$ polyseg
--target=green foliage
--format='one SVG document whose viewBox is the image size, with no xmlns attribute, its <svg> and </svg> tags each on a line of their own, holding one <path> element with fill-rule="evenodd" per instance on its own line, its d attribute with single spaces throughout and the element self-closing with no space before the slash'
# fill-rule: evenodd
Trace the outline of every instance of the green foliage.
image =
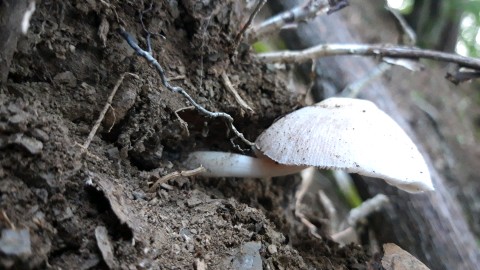
<svg viewBox="0 0 480 270">
<path fill-rule="evenodd" d="M 342 191 L 342 194 L 350 207 L 353 208 L 360 206 L 362 204 L 362 200 L 357 190 L 354 185 L 352 185 L 347 189 Z"/>
<path fill-rule="evenodd" d="M 480 0 L 400 0 L 389 0 L 396 5 L 402 14 L 406 15 L 411 25 L 417 33 L 418 43 L 420 47 L 442 50 L 455 50 L 459 53 L 469 56 L 477 57 L 480 56 Z"/>
<path fill-rule="evenodd" d="M 271 48 L 264 42 L 260 41 L 255 43 L 252 45 L 253 50 L 257 53 L 262 53 L 266 52 L 271 51 Z"/>
<path fill-rule="evenodd" d="M 398 9 L 401 14 L 410 14 L 412 11 L 414 4 L 414 0 L 404 0 L 402 1 L 386 1 L 391 5 L 395 3 L 395 5 L 394 6 L 390 6 L 396 9 Z"/>
<path fill-rule="evenodd" d="M 480 51 L 480 34 L 479 30 L 480 24 L 480 0 L 471 0 L 464 2 L 458 3 L 463 11 L 462 19 L 460 27 L 460 31 L 458 39 L 459 44 L 456 46 L 463 46 L 466 50 L 466 55 L 476 57 L 480 56 L 479 49 Z"/>
</svg>

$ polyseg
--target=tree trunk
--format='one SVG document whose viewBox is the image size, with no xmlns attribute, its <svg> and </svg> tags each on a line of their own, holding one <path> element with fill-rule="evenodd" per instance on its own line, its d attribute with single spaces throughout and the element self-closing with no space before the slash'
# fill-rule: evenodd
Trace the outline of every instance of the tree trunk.
<svg viewBox="0 0 480 270">
<path fill-rule="evenodd" d="M 416 0 L 414 4 L 412 11 L 406 18 L 408 22 L 417 34 L 419 46 L 444 51 L 453 52 L 456 46 L 462 12 L 461 8 L 464 1 L 448 1 Z"/>
<path fill-rule="evenodd" d="M 28 6 L 28 0 L 8 0 L 0 2 L 0 83 L 4 83 L 7 79 L 11 62 L 17 45 L 17 41 L 21 33 L 21 23 Z"/>
<path fill-rule="evenodd" d="M 386 86 L 385 81 L 375 80 L 361 93 L 361 98 L 372 100 L 382 109 L 395 119 L 412 138 L 426 158 L 430 168 L 436 191 L 424 194 L 409 194 L 395 190 L 377 181 L 362 181 L 364 190 L 369 194 L 384 193 L 388 194 L 391 199 L 391 204 L 381 213 L 373 224 L 378 238 L 382 243 L 389 242 L 395 242 L 416 256 L 424 262 L 432 269 L 477 269 L 480 261 L 480 254 L 474 237 L 463 216 L 458 202 L 446 185 L 446 177 L 433 166 L 431 157 L 426 151 L 425 142 L 418 139 L 408 120 L 406 111 L 401 109 Z M 356 37 L 359 33 L 353 32 L 353 26 L 346 22 L 345 11 L 342 10 L 334 15 L 318 17 L 314 22 L 300 25 L 295 32 L 291 31 L 284 33 L 287 45 L 292 49 L 299 49 L 323 43 L 343 43 L 365 42 Z M 363 77 L 376 66 L 376 61 L 371 58 L 364 58 L 346 56 L 321 59 L 317 61 L 315 86 L 313 92 L 322 93 L 336 91 L 353 82 Z M 382 27 L 395 27 L 385 14 L 372 13 L 379 6 L 369 2 L 362 3 L 362 8 L 351 3 L 349 16 L 358 16 L 359 20 L 370 22 L 373 28 L 378 25 Z M 277 10 L 285 10 L 304 1 L 280 1 L 281 3 Z M 373 36 L 367 36 L 368 41 L 379 41 Z M 369 15 L 361 14 L 360 9 L 370 11 Z M 412 74 L 408 80 L 416 80 Z"/>
</svg>

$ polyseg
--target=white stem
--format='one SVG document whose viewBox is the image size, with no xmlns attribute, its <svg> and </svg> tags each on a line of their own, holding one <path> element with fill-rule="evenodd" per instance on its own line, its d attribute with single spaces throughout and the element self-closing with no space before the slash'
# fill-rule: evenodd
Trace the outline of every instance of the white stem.
<svg viewBox="0 0 480 270">
<path fill-rule="evenodd" d="M 188 159 L 185 162 L 186 166 L 193 168 L 203 166 L 206 170 L 206 172 L 200 174 L 209 177 L 245 177 L 258 178 L 282 176 L 297 173 L 306 168 L 305 166 L 296 166 L 279 164 L 266 157 L 257 158 L 244 155 L 224 152 L 206 151 L 198 151 L 190 154 Z"/>
<path fill-rule="evenodd" d="M 347 224 L 350 226 L 355 226 L 360 220 L 364 219 L 374 212 L 378 211 L 382 208 L 389 203 L 388 197 L 383 194 L 378 194 L 375 196 L 365 201 L 359 206 L 351 210 L 350 211 L 347 218 Z"/>
</svg>

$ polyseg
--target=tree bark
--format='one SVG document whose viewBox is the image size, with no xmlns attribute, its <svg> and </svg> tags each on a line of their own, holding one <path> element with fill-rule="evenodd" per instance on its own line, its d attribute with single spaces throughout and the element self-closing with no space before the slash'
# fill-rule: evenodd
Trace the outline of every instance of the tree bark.
<svg viewBox="0 0 480 270">
<path fill-rule="evenodd" d="M 380 80 L 372 81 L 367 90 L 362 92 L 361 98 L 372 100 L 382 109 L 395 119 L 411 137 L 425 157 L 431 172 L 436 191 L 424 194 L 409 194 L 395 190 L 377 181 L 361 181 L 363 190 L 369 194 L 384 193 L 388 194 L 392 203 L 378 216 L 373 224 L 378 240 L 383 243 L 392 242 L 396 243 L 416 256 L 432 269 L 477 269 L 480 261 L 480 254 L 475 238 L 465 220 L 458 202 L 446 185 L 446 177 L 435 168 L 423 142 L 419 140 L 408 122 L 404 111 L 399 108 L 385 84 Z M 323 95 L 330 95 L 364 76 L 378 64 L 373 58 L 341 56 L 322 59 L 317 61 L 315 86 L 313 90 L 319 99 Z M 282 33 L 289 49 L 301 49 L 323 43 L 344 43 L 365 42 L 358 39 L 358 33 L 353 32 L 352 27 L 345 22 L 340 12 L 332 15 L 320 17 L 311 23 L 299 25 L 296 30 Z M 285 0 L 276 6 L 277 10 L 284 10 L 303 3 L 303 1 Z M 369 17 L 365 19 L 380 25 L 384 26 L 381 14 L 375 18 Z M 371 7 L 375 4 L 365 2 L 361 5 Z M 358 7 L 350 6 L 350 9 Z"/>
</svg>

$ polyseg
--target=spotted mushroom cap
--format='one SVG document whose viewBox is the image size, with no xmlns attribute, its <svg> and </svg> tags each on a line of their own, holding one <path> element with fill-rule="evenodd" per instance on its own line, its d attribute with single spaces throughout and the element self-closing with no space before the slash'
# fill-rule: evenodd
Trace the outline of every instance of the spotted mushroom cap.
<svg viewBox="0 0 480 270">
<path fill-rule="evenodd" d="M 260 135 L 256 141 L 257 148 L 268 157 L 281 164 L 314 166 L 327 169 L 341 169 L 349 172 L 383 179 L 388 183 L 406 191 L 415 192 L 430 190 L 434 190 L 428 168 L 424 159 L 413 142 L 398 124 L 390 117 L 373 103 L 365 100 L 346 98 L 330 98 L 312 106 L 306 107 L 291 113 L 280 119 Z"/>
</svg>

